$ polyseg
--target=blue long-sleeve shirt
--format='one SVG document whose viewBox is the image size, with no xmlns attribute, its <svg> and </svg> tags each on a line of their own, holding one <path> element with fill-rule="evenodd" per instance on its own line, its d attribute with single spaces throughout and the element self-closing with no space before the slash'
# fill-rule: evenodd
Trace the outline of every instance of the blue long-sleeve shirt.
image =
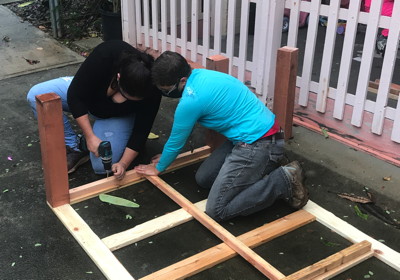
<svg viewBox="0 0 400 280">
<path fill-rule="evenodd" d="M 196 122 L 207 128 L 214 130 L 225 136 L 234 143 L 242 142 L 251 144 L 261 137 L 273 126 L 275 119 L 275 115 L 239 80 L 227 74 L 219 72 L 203 69 L 194 69 L 188 79 L 184 91 L 175 112 L 173 127 L 169 138 L 164 147 L 161 158 L 156 167 L 158 171 L 162 172 L 173 162 L 185 144 Z"/>
</svg>

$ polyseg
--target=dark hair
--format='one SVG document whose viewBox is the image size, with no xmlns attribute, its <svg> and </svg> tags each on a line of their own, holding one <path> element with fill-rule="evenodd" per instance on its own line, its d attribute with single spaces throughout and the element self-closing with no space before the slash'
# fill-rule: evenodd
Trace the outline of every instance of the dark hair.
<svg viewBox="0 0 400 280">
<path fill-rule="evenodd" d="M 114 72 L 113 79 L 110 86 L 114 89 L 118 89 L 119 87 L 130 96 L 144 98 L 148 96 L 152 93 L 151 87 L 152 87 L 151 73 L 151 69 L 154 62 L 154 58 L 149 54 L 142 52 L 137 53 L 128 51 L 123 51 L 121 54 L 119 59 L 114 68 Z M 117 73 L 120 73 L 119 86 L 117 80 Z"/>
<path fill-rule="evenodd" d="M 152 74 L 153 83 L 157 86 L 170 86 L 176 84 L 179 79 L 183 77 L 188 77 L 191 72 L 191 68 L 185 58 L 178 53 L 169 51 L 166 51 L 158 57 L 154 63 L 152 70 Z"/>
</svg>

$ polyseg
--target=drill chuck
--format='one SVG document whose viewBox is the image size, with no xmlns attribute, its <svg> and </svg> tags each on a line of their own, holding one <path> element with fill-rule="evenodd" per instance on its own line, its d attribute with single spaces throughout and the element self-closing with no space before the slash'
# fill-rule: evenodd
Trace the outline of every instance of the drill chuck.
<svg viewBox="0 0 400 280">
<path fill-rule="evenodd" d="M 107 171 L 111 171 L 112 161 L 112 154 L 111 143 L 108 141 L 102 141 L 99 145 L 98 149 L 99 155 L 101 159 L 105 170 Z"/>
</svg>

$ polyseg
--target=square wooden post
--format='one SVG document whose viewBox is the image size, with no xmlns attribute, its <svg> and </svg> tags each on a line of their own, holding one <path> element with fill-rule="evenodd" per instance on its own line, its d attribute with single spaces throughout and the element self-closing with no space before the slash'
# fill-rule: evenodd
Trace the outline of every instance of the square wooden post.
<svg viewBox="0 0 400 280">
<path fill-rule="evenodd" d="M 275 114 L 279 123 L 285 132 L 285 141 L 292 137 L 292 130 L 294 106 L 298 60 L 298 48 L 282 47 L 278 51 L 276 67 L 275 90 L 274 94 L 273 111 Z"/>
<path fill-rule="evenodd" d="M 36 96 L 36 104 L 38 119 L 38 123 L 41 149 L 42 161 L 46 193 L 46 198 L 49 204 L 54 207 L 70 203 L 68 175 L 64 134 L 63 115 L 61 101 L 60 97 L 54 93 L 48 93 Z"/>
<path fill-rule="evenodd" d="M 207 57 L 206 62 L 206 67 L 207 69 L 221 72 L 225 73 L 229 73 L 229 60 L 227 57 L 220 55 L 215 55 L 213 56 Z M 211 147 L 211 151 L 215 150 L 218 147 L 226 140 L 226 137 L 217 132 L 213 130 L 207 129 L 206 136 L 206 144 Z"/>
</svg>

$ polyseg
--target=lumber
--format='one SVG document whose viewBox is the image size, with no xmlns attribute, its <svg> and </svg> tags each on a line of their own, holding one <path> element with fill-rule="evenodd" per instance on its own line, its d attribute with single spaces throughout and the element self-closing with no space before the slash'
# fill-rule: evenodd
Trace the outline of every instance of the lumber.
<svg viewBox="0 0 400 280">
<path fill-rule="evenodd" d="M 61 99 L 56 93 L 47 93 L 36 96 L 36 103 L 38 122 L 41 150 L 43 171 L 44 173 L 44 182 L 46 193 L 46 199 L 53 208 L 70 202 L 66 153 L 63 124 Z"/>
<path fill-rule="evenodd" d="M 285 133 L 285 141 L 292 137 L 292 132 L 293 118 L 296 83 L 298 59 L 298 48 L 283 47 L 278 50 L 276 68 L 276 72 L 274 96 L 273 107 L 273 111 L 281 127 Z"/>
<path fill-rule="evenodd" d="M 164 215 L 143 223 L 125 231 L 111 235 L 102 239 L 103 243 L 112 251 L 119 249 L 157 234 L 182 224 L 189 221 L 193 219 L 191 215 L 183 209 L 180 209 L 173 212 Z M 204 212 L 205 210 L 206 200 L 203 200 L 194 204 L 198 209 Z"/>
<path fill-rule="evenodd" d="M 94 197 L 100 195 L 98 194 L 109 192 L 120 189 L 145 180 L 143 176 L 137 174 L 135 170 L 129 170 L 126 174 L 123 180 L 118 180 L 113 176 L 103 179 L 87 184 L 69 190 L 70 204 L 74 204 Z M 203 160 L 210 155 L 210 147 L 204 145 L 203 147 L 196 149 L 192 152 L 188 152 L 180 154 L 177 158 L 172 164 L 164 173 L 170 172 L 177 169 L 190 165 Z"/>
<path fill-rule="evenodd" d="M 320 275 L 312 279 L 315 280 L 326 280 L 330 279 L 335 276 L 336 276 L 345 271 L 368 259 L 374 256 L 374 252 L 373 251 L 369 251 L 351 260 Z"/>
<path fill-rule="evenodd" d="M 212 267 L 237 255 L 236 252 L 224 243 L 222 243 L 211 248 L 201 252 L 195 255 L 144 277 L 140 280 L 152 280 L 154 279 L 163 280 L 182 279 L 188 277 Z M 252 248 L 260 245 L 273 239 L 285 234 L 309 223 L 314 221 L 315 217 L 309 213 L 303 210 L 299 210 L 286 216 L 241 235 L 237 238 L 243 243 Z"/>
<path fill-rule="evenodd" d="M 341 265 L 351 261 L 358 257 L 363 256 L 371 251 L 371 243 L 367 241 L 363 241 L 355 244 L 318 262 L 312 265 L 298 271 L 284 278 L 284 280 L 310 280 L 340 266 Z"/>
<path fill-rule="evenodd" d="M 134 279 L 113 254 L 77 213 L 68 203 L 54 208 L 49 206 L 77 241 L 80 245 L 108 279 L 114 280 L 130 280 Z"/>
<path fill-rule="evenodd" d="M 211 218 L 207 215 L 198 209 L 188 200 L 178 192 L 157 176 L 146 176 L 147 179 L 156 186 L 189 213 L 197 220 L 205 226 L 230 247 L 271 280 L 283 279 L 284 275 L 257 254 Z"/>
<path fill-rule="evenodd" d="M 335 232 L 353 243 L 357 243 L 366 240 L 372 244 L 372 249 L 374 252 L 374 256 L 395 269 L 400 271 L 400 253 L 392 249 L 380 242 L 374 239 L 356 228 L 348 223 L 339 218 L 332 213 L 321 207 L 315 203 L 309 200 L 305 207 L 302 208 L 307 211 L 316 216 L 318 222 L 329 228 Z"/>
</svg>

